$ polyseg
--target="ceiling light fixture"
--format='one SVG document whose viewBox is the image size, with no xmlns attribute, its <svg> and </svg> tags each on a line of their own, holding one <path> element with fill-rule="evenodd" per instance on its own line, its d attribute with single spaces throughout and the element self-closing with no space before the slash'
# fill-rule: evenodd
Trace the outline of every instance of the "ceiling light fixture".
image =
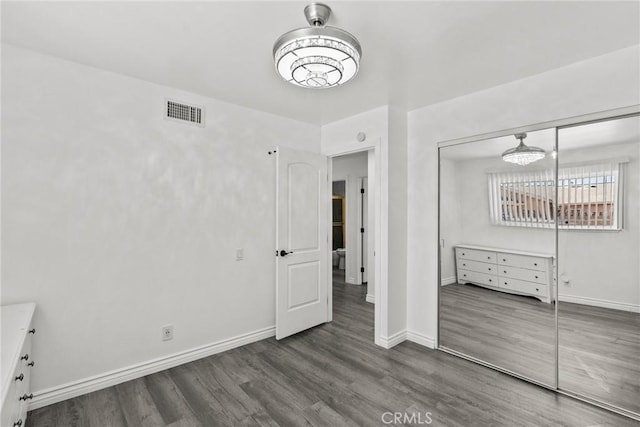
<svg viewBox="0 0 640 427">
<path fill-rule="evenodd" d="M 519 145 L 502 153 L 502 159 L 507 162 L 514 163 L 523 166 L 544 158 L 545 156 L 545 151 L 538 147 L 533 147 L 525 145 L 523 141 L 527 136 L 526 132 L 519 134 L 515 134 L 514 137 L 520 141 Z"/>
<path fill-rule="evenodd" d="M 358 40 L 351 34 L 339 28 L 325 26 L 331 14 L 331 9 L 327 5 L 320 3 L 312 3 L 305 7 L 304 13 L 308 22 L 311 26 L 290 31 L 282 35 L 274 44 L 273 53 L 276 70 L 284 80 L 298 86 L 310 88 L 328 88 L 344 84 L 357 74 L 362 51 Z"/>
</svg>

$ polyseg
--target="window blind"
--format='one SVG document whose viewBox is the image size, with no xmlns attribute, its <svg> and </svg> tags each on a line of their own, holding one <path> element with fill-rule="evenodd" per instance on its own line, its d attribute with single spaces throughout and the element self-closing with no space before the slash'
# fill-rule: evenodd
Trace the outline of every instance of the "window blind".
<svg viewBox="0 0 640 427">
<path fill-rule="evenodd" d="M 496 172 L 488 174 L 490 215 L 493 224 L 497 225 L 542 228 L 555 228 L 556 217 L 560 228 L 571 229 L 606 230 L 618 230 L 622 228 L 623 197 L 623 167 L 625 162 L 612 161 L 604 163 L 564 166 L 559 168 L 557 180 L 552 169 L 522 172 Z"/>
</svg>

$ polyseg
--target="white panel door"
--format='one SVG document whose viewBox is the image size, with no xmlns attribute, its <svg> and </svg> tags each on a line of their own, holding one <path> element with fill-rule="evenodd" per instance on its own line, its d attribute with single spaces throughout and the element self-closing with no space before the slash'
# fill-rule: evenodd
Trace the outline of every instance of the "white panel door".
<svg viewBox="0 0 640 427">
<path fill-rule="evenodd" d="M 276 338 L 280 339 L 317 325 L 327 321 L 328 307 L 328 214 L 329 202 L 328 191 L 327 158 L 319 154 L 278 147 L 276 151 L 277 167 L 276 198 Z"/>
</svg>

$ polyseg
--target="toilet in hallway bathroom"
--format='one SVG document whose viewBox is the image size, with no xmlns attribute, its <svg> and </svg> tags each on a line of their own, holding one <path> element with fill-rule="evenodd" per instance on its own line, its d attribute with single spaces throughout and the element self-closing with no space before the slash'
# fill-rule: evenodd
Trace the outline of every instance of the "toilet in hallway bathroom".
<svg viewBox="0 0 640 427">
<path fill-rule="evenodd" d="M 338 248 L 335 252 L 337 254 L 338 258 L 338 269 L 343 270 L 345 269 L 345 263 L 346 249 L 342 248 Z"/>
</svg>

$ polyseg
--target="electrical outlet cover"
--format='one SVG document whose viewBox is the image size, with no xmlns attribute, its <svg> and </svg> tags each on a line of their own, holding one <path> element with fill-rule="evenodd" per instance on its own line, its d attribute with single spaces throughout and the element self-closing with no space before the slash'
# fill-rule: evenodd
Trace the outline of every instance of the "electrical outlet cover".
<svg viewBox="0 0 640 427">
<path fill-rule="evenodd" d="M 162 327 L 162 340 L 165 341 L 172 340 L 173 338 L 173 325 L 167 325 Z"/>
</svg>

